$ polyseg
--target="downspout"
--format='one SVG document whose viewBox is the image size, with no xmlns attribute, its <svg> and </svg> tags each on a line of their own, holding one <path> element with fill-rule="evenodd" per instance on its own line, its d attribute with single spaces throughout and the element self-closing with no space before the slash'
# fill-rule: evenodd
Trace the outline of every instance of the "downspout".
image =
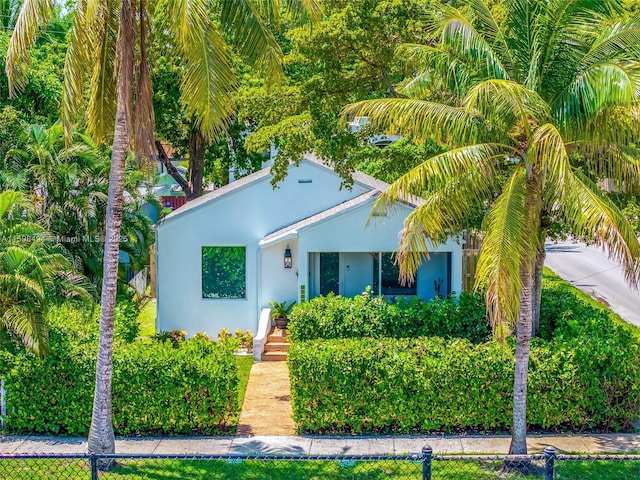
<svg viewBox="0 0 640 480">
<path fill-rule="evenodd" d="M 261 294 L 261 273 L 262 275 L 261 263 L 262 255 L 265 248 L 259 244 L 256 251 L 256 263 L 257 261 L 256 268 L 256 309 L 257 317 L 260 318 L 260 314 L 261 308 L 260 304 Z"/>
<path fill-rule="evenodd" d="M 378 252 L 378 296 L 382 295 L 381 291 L 382 289 L 382 259 L 381 254 L 382 256 L 382 252 Z"/>
</svg>

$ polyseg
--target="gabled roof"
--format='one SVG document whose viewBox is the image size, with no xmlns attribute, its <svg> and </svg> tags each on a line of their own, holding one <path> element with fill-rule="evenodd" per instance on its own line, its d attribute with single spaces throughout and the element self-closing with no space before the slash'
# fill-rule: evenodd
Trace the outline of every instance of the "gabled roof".
<svg viewBox="0 0 640 480">
<path fill-rule="evenodd" d="M 237 190 L 239 190 L 253 183 L 271 176 L 271 167 L 266 167 L 259 171 L 239 179 L 189 202 L 163 219 L 163 223 L 208 203 L 212 202 L 219 198 Z M 352 176 L 354 182 L 375 191 L 380 192 L 386 190 L 388 184 L 362 172 L 356 171 Z M 335 173 L 335 171 L 332 167 L 324 163 L 313 154 L 306 154 L 302 160 L 319 166 Z M 290 169 L 296 166 L 290 165 Z"/>
<path fill-rule="evenodd" d="M 320 223 L 330 218 L 346 212 L 351 209 L 361 205 L 379 196 L 381 192 L 376 189 L 362 194 L 352 199 L 318 213 L 273 232 L 267 235 L 259 242 L 260 246 L 264 246 L 270 243 L 294 236 L 300 231 Z"/>
</svg>

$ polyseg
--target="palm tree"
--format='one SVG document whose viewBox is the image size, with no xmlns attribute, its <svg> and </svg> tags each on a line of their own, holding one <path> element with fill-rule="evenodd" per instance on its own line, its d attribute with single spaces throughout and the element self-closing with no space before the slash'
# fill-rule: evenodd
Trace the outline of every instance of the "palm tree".
<svg viewBox="0 0 640 480">
<path fill-rule="evenodd" d="M 32 205 L 21 192 L 8 190 L 0 193 L 0 326 L 18 336 L 26 346 L 41 356 L 47 351 L 47 330 L 44 318 L 46 314 L 48 306 L 58 298 L 66 298 L 71 295 L 87 299 L 89 297 L 83 277 L 73 272 L 73 264 L 64 250 L 54 243 L 43 228 L 25 219 L 32 212 Z"/>
<path fill-rule="evenodd" d="M 544 260 L 544 244 L 550 220 L 564 220 L 575 236 L 592 239 L 622 264 L 626 279 L 636 286 L 640 278 L 640 244 L 627 220 L 593 181 L 598 178 L 615 178 L 622 189 L 640 184 L 640 69 L 640 20 L 616 21 L 621 5 L 618 0 L 505 0 L 504 20 L 498 21 L 482 0 L 469 0 L 465 12 L 446 7 L 440 12 L 432 45 L 405 45 L 404 52 L 418 67 L 416 76 L 402 86 L 405 97 L 365 101 L 347 106 L 345 115 L 368 116 L 378 128 L 394 130 L 422 139 L 433 137 L 450 145 L 451 151 L 434 156 L 393 183 L 374 208 L 386 211 L 397 198 L 425 194 L 426 201 L 406 219 L 399 246 L 398 259 L 404 279 L 412 279 L 421 260 L 427 256 L 428 241 L 437 244 L 451 232 L 460 230 L 460 223 L 470 205 L 480 205 L 488 209 L 482 226 L 485 234 L 477 272 L 477 286 L 485 288 L 487 306 L 497 338 L 502 339 L 514 329 L 516 337 L 512 439 L 510 453 L 526 454 L 526 402 L 528 364 L 533 321 L 539 310 L 540 277 Z M 596 177 L 591 179 L 571 162 L 577 160 Z"/>
<path fill-rule="evenodd" d="M 153 127 L 152 88 L 146 59 L 147 11 L 145 2 L 102 0 L 95 2 L 78 0 L 65 63 L 62 108 L 62 122 L 69 140 L 84 97 L 86 80 L 91 70 L 90 95 L 86 118 L 88 131 L 98 143 L 112 137 L 112 150 L 106 218 L 99 345 L 93 410 L 88 449 L 98 453 L 113 453 L 115 449 L 111 409 L 111 394 L 114 308 L 116 299 L 120 229 L 122 220 L 125 162 L 131 151 L 132 139 L 139 155 L 151 155 L 153 151 Z M 262 64 L 268 72 L 278 71 L 282 54 L 264 19 L 263 13 L 277 19 L 280 2 L 275 0 L 238 0 L 221 2 L 219 11 L 212 12 L 213 2 L 207 1 L 162 0 L 161 8 L 169 20 L 166 31 L 170 46 L 175 49 L 183 70 L 181 88 L 183 104 L 206 140 L 214 139 L 223 132 L 233 112 L 232 95 L 236 82 L 231 63 L 230 49 L 213 17 L 215 12 L 220 24 L 253 63 Z M 25 87 L 29 58 L 28 53 L 38 33 L 44 29 L 53 14 L 54 4 L 53 0 L 37 0 L 23 4 L 15 26 L 7 56 L 6 70 L 12 95 L 18 94 Z M 317 12 L 316 0 L 289 0 L 286 4 L 312 12 Z M 136 54 L 136 31 L 139 39 L 139 58 Z"/>
</svg>

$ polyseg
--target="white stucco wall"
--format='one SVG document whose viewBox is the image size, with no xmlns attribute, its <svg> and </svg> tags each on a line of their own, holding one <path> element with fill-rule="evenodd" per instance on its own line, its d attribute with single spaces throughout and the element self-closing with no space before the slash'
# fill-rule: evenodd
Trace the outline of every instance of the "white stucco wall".
<svg viewBox="0 0 640 480">
<path fill-rule="evenodd" d="M 297 283 L 296 269 L 284 270 L 282 262 L 285 245 L 269 247 L 259 254 L 258 242 L 266 235 L 278 229 L 359 195 L 370 189 L 357 183 L 351 191 L 340 188 L 341 179 L 328 169 L 304 160 L 299 167 L 292 167 L 287 179 L 274 191 L 267 176 L 209 202 L 204 198 L 198 206 L 177 211 L 158 225 L 156 246 L 157 264 L 158 330 L 183 329 L 190 335 L 200 331 L 215 337 L 221 328 L 256 330 L 260 307 L 258 286 L 261 277 L 266 294 L 261 299 L 281 298 L 285 289 Z M 201 271 L 202 267 L 201 250 L 203 246 L 246 246 L 247 299 L 202 299 Z M 291 243 L 292 250 L 295 260 L 300 250 Z M 259 260 L 263 261 L 268 271 L 259 271 Z M 312 183 L 301 183 L 297 181 L 312 179 Z"/>
</svg>

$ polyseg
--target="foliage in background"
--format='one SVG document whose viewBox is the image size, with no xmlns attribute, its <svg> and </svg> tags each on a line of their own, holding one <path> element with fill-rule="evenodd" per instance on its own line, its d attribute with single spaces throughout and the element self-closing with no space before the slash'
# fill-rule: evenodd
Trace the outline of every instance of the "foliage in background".
<svg viewBox="0 0 640 480">
<path fill-rule="evenodd" d="M 70 19 L 58 15 L 58 20 L 52 23 L 43 36 L 39 39 L 30 55 L 33 67 L 28 76 L 28 82 L 25 88 L 24 94 L 17 98 L 10 99 L 7 78 L 3 68 L 0 74 L 0 108 L 12 107 L 22 115 L 28 123 L 43 123 L 50 125 L 59 119 L 62 87 L 62 74 L 67 43 L 65 37 L 70 24 Z M 11 31 L 0 31 L 0 61 L 5 65 L 9 39 L 11 35 Z"/>
<path fill-rule="evenodd" d="M 105 231 L 106 196 L 108 181 L 109 162 L 105 152 L 97 147 L 86 134 L 74 133 L 71 145 L 66 146 L 62 127 L 58 122 L 49 127 L 38 124 L 27 125 L 15 116 L 14 111 L 6 108 L 3 112 L 13 123 L 15 129 L 3 155 L 0 155 L 0 186 L 18 188 L 33 199 L 35 218 L 71 255 L 83 273 L 98 287 L 102 276 L 102 256 Z M 138 187 L 144 178 L 134 170 L 134 165 L 129 165 L 127 180 L 128 199 L 123 210 L 120 276 L 121 282 L 126 283 L 126 266 L 139 270 L 149 263 L 149 246 L 153 241 L 150 219 L 141 208 L 146 200 L 138 194 Z"/>
<path fill-rule="evenodd" d="M 83 276 L 78 273 L 70 255 L 51 235 L 46 229 L 30 221 L 33 216 L 33 204 L 20 192 L 9 190 L 0 192 L 0 328 L 17 337 L 30 349 L 42 356 L 48 349 L 48 326 L 45 318 L 49 306 L 60 302 L 69 297 L 74 297 L 89 301 L 91 287 Z"/>
</svg>

